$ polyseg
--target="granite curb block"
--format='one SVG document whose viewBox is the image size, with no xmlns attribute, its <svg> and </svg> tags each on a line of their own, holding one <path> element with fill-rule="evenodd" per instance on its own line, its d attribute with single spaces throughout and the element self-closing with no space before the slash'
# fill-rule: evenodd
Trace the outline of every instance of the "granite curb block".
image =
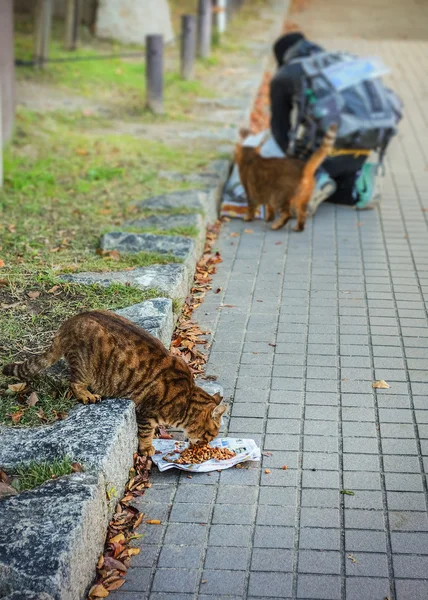
<svg viewBox="0 0 428 600">
<path fill-rule="evenodd" d="M 130 285 L 143 290 L 156 289 L 162 297 L 164 295 L 172 299 L 178 299 L 183 300 L 187 295 L 189 275 L 186 266 L 180 263 L 171 263 L 166 265 L 152 265 L 148 267 L 139 267 L 129 271 L 115 271 L 99 273 L 97 272 L 85 272 L 76 274 L 64 275 L 60 278 L 64 281 L 83 284 L 87 285 L 96 284 L 103 286 L 108 286 L 115 283 Z"/>
<path fill-rule="evenodd" d="M 51 481 L 37 488 L 3 500 L 0 516 L 0 526 L 2 533 L 0 541 L 0 590 L 19 592 L 21 588 L 48 593 L 57 600 L 80 600 L 94 576 L 94 566 L 103 547 L 108 519 L 104 479 L 101 474 L 97 477 L 86 473 L 76 473 L 70 476 Z"/>
<path fill-rule="evenodd" d="M 100 243 L 102 250 L 116 250 L 121 253 L 129 253 L 150 252 L 173 257 L 182 261 L 186 268 L 189 280 L 189 287 L 193 278 L 197 257 L 197 251 L 195 241 L 191 238 L 180 236 L 173 236 L 149 234 L 141 234 L 122 232 L 118 231 L 106 234 L 102 237 Z"/>
<path fill-rule="evenodd" d="M 174 318 L 172 302 L 170 298 L 158 298 L 150 300 L 115 311 L 119 315 L 124 317 L 135 323 L 147 331 L 162 342 L 166 348 L 169 348 L 174 328 Z"/>
<path fill-rule="evenodd" d="M 137 432 L 134 403 L 127 400 L 105 400 L 99 404 L 75 407 L 66 419 L 47 426 L 30 429 L 1 428 L 0 465 L 7 470 L 32 460 L 47 461 L 66 456 L 83 464 L 86 471 L 48 482 L 38 488 L 1 500 L 0 521 L 0 595 L 22 589 L 49 593 L 57 600 L 80 600 L 94 577 L 94 566 L 104 546 L 106 529 L 118 499 L 122 496 L 137 446 Z"/>
</svg>

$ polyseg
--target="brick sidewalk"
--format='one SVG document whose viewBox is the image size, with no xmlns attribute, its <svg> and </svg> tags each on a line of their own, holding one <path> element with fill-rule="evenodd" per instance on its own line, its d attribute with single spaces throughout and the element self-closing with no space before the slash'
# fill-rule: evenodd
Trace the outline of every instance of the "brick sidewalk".
<svg viewBox="0 0 428 600">
<path fill-rule="evenodd" d="M 301 24 L 322 23 L 321 35 L 308 31 L 328 48 L 344 47 L 362 54 L 381 54 L 394 71 L 391 83 L 407 104 L 400 135 L 389 152 L 383 203 L 379 211 L 360 212 L 324 204 L 302 234 L 270 231 L 264 224 L 232 221 L 224 227 L 218 244 L 224 260 L 212 287 L 222 287 L 222 294 L 210 294 L 197 313 L 198 322 L 215 332 L 207 372 L 218 376 L 232 405 L 228 434 L 254 438 L 269 455 L 249 468 L 188 477 L 180 473 L 153 474 L 153 488 L 148 490 L 140 507 L 151 519 L 162 519 L 162 527 L 146 526 L 141 553 L 133 561 L 124 590 L 114 595 L 121 600 L 239 600 L 248 599 L 385 600 L 426 600 L 428 596 L 428 534 L 426 474 L 428 470 L 428 326 L 427 313 L 428 287 L 428 116 L 423 110 L 428 94 L 426 80 L 428 48 L 427 7 L 415 2 L 370 3 L 370 40 L 346 37 L 346 16 L 332 0 L 325 0 L 297 17 Z M 389 33 L 382 18 L 386 9 L 397 20 L 403 9 L 403 28 L 426 21 L 417 38 L 395 39 L 376 34 L 376 23 Z M 388 381 L 391 389 L 374 391 L 370 384 L 379 378 Z M 331 27 L 344 33 L 340 39 L 334 39 L 327 23 L 334 12 Z M 352 26 L 358 31 L 358 5 L 353 5 Z M 339 494 L 342 489 L 354 490 L 355 496 Z M 235 308 L 220 308 L 222 302 Z"/>
</svg>

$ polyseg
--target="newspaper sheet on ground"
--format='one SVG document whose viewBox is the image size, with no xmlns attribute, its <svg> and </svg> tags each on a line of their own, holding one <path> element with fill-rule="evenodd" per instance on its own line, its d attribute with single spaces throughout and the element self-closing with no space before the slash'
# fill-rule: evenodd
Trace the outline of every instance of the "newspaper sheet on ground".
<svg viewBox="0 0 428 600">
<path fill-rule="evenodd" d="M 151 458 L 161 472 L 172 468 L 176 468 L 194 473 L 199 472 L 206 472 L 227 469 L 246 461 L 260 461 L 261 453 L 254 440 L 249 439 L 227 438 L 216 438 L 210 444 L 211 447 L 217 447 L 226 448 L 236 453 L 235 457 L 225 460 L 219 460 L 211 459 L 205 462 L 198 464 L 178 464 L 171 462 L 179 458 L 179 453 L 189 446 L 189 442 L 172 440 L 154 439 L 153 445 L 157 453 Z"/>
</svg>

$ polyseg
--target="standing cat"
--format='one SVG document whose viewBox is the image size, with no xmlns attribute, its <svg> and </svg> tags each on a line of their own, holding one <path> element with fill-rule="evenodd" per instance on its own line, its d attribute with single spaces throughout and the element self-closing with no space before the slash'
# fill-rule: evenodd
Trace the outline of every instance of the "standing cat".
<svg viewBox="0 0 428 600">
<path fill-rule="evenodd" d="M 4 365 L 3 374 L 13 376 L 25 381 L 64 357 L 70 366 L 70 386 L 75 396 L 84 403 L 94 403 L 102 397 L 130 398 L 136 403 L 140 453 L 150 456 L 154 454 L 152 441 L 156 426 L 167 425 L 184 429 L 191 442 L 201 441 L 208 442 L 215 438 L 219 432 L 221 417 L 226 409 L 226 405 L 219 405 L 222 399 L 220 395 L 211 396 L 195 384 L 189 368 L 183 360 L 169 353 L 160 342 L 143 329 L 126 319 L 111 312 L 98 310 L 79 314 L 65 321 L 56 334 L 50 348 L 45 353 L 28 358 L 25 362 Z"/>
<path fill-rule="evenodd" d="M 315 173 L 334 146 L 337 130 L 337 125 L 331 125 L 328 130 L 319 148 L 310 157 L 307 162 L 294 158 L 265 158 L 260 155 L 259 147 L 248 147 L 238 143 L 235 154 L 235 160 L 239 168 L 240 178 L 245 191 L 248 203 L 248 211 L 245 220 L 249 221 L 254 219 L 255 211 L 258 205 L 264 204 L 266 208 L 266 221 L 272 221 L 278 212 L 277 218 L 272 225 L 272 229 L 276 230 L 285 225 L 294 213 L 297 218 L 297 224 L 294 228 L 295 231 L 304 231 L 307 207 L 316 185 Z M 241 134 L 244 138 L 248 134 L 246 130 L 242 130 Z"/>
</svg>

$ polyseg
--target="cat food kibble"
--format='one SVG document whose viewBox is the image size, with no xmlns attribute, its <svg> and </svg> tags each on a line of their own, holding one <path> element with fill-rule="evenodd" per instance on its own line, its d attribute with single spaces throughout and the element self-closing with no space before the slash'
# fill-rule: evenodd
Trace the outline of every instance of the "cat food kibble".
<svg viewBox="0 0 428 600">
<path fill-rule="evenodd" d="M 226 448 L 214 447 L 209 446 L 207 443 L 198 442 L 197 444 L 191 445 L 186 449 L 180 453 L 180 457 L 173 462 L 177 464 L 199 464 L 211 459 L 220 460 L 226 460 L 234 457 L 236 453 Z"/>
</svg>

